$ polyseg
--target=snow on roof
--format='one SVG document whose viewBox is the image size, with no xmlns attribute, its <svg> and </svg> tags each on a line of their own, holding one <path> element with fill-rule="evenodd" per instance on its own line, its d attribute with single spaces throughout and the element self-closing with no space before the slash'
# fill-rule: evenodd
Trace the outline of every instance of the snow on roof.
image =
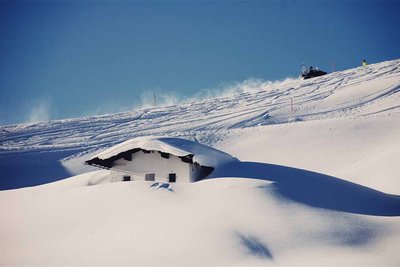
<svg viewBox="0 0 400 267">
<path fill-rule="evenodd" d="M 112 147 L 98 154 L 86 162 L 90 164 L 95 160 L 98 159 L 102 161 L 106 161 L 112 158 L 115 158 L 122 153 L 129 151 L 133 151 L 136 149 L 151 151 L 157 151 L 174 155 L 180 157 L 184 157 L 188 156 L 192 157 L 193 162 L 196 162 L 201 165 L 214 168 L 230 161 L 237 160 L 237 159 L 224 152 L 215 149 L 205 145 L 189 140 L 179 138 L 167 137 L 141 137 L 137 138 L 131 139 Z"/>
</svg>

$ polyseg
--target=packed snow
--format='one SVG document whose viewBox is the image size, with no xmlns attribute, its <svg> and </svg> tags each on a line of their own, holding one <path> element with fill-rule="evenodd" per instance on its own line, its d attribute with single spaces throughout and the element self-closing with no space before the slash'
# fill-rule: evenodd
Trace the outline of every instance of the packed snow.
<svg viewBox="0 0 400 267">
<path fill-rule="evenodd" d="M 275 82 L 246 83 L 219 96 L 170 106 L 149 108 L 122 113 L 94 117 L 5 126 L 0 127 L 0 214 L 0 265 L 398 265 L 400 261 L 398 250 L 400 246 L 400 167 L 397 161 L 400 157 L 400 59 L 337 72 L 309 80 L 291 79 Z M 179 137 L 214 147 L 238 159 L 213 172 L 208 179 L 190 184 L 150 182 L 111 182 L 108 170 L 97 170 L 82 163 L 111 147 L 133 138 L 147 136 Z"/>
<path fill-rule="evenodd" d="M 112 147 L 94 156 L 93 159 L 96 158 L 103 160 L 108 159 L 128 150 L 137 149 L 141 149 L 149 151 L 158 151 L 171 154 L 180 157 L 191 155 L 193 157 L 193 161 L 203 166 L 213 167 L 214 168 L 218 166 L 223 165 L 235 160 L 229 155 L 223 152 L 192 141 L 178 138 L 160 137 L 146 136 L 148 137 L 140 137 L 128 140 L 122 143 Z"/>
</svg>

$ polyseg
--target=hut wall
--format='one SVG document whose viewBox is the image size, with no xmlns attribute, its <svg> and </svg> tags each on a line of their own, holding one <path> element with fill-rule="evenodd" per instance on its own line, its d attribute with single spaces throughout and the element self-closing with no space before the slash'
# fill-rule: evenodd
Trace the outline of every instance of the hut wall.
<svg viewBox="0 0 400 267">
<path fill-rule="evenodd" d="M 176 182 L 191 182 L 192 175 L 191 166 L 193 164 L 184 163 L 179 157 L 169 154 L 168 158 L 162 157 L 159 152 L 155 151 L 148 153 L 141 151 L 132 154 L 132 160 L 120 159 L 114 162 L 114 166 L 111 169 L 114 181 L 122 181 L 124 176 L 130 176 L 130 180 L 144 181 L 146 174 L 155 174 L 155 181 L 169 182 L 169 176 L 172 172 L 176 174 Z"/>
</svg>

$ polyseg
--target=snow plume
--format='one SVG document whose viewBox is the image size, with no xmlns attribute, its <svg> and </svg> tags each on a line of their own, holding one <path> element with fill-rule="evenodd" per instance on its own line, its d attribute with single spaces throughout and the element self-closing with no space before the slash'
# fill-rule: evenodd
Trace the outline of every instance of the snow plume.
<svg viewBox="0 0 400 267">
<path fill-rule="evenodd" d="M 201 89 L 195 94 L 191 96 L 181 96 L 176 92 L 172 91 L 166 92 L 161 92 L 161 89 L 150 89 L 141 93 L 139 101 L 132 106 L 132 110 L 155 107 L 155 103 L 157 107 L 176 105 L 182 103 L 202 101 L 210 98 L 227 97 L 242 93 L 254 93 L 263 90 L 273 90 L 284 85 L 298 80 L 294 78 L 287 78 L 283 80 L 271 81 L 267 81 L 257 78 L 250 78 L 240 82 L 225 82 L 213 88 Z"/>
<path fill-rule="evenodd" d="M 43 100 L 39 100 L 34 103 L 29 112 L 26 119 L 26 122 L 31 123 L 35 123 L 37 122 L 48 121 L 52 119 L 51 103 L 50 105 L 49 101 L 45 100 L 41 99 Z"/>
<path fill-rule="evenodd" d="M 198 92 L 191 96 L 183 96 L 175 91 L 169 91 L 158 88 L 151 88 L 147 89 L 140 94 L 137 99 L 129 103 L 109 103 L 102 105 L 96 109 L 84 113 L 84 116 L 94 116 L 106 114 L 111 114 L 136 110 L 141 109 L 152 108 L 156 105 L 158 107 L 170 106 L 184 103 L 202 101 L 207 99 L 223 97 L 229 97 L 243 93 L 253 93 L 264 90 L 272 90 L 286 86 L 294 82 L 298 82 L 298 79 L 291 78 L 287 78 L 283 80 L 271 81 L 267 81 L 257 78 L 250 78 L 240 82 L 224 82 L 215 87 L 206 89 L 200 89 Z"/>
<path fill-rule="evenodd" d="M 229 97 L 237 94 L 244 93 L 254 93 L 258 91 L 265 90 L 272 90 L 279 86 L 280 87 L 283 85 L 290 83 L 298 79 L 292 78 L 287 78 L 283 80 L 270 81 L 266 81 L 258 78 L 250 78 L 240 82 L 222 83 L 218 86 L 212 89 L 203 89 L 192 98 L 189 99 L 192 101 L 201 100 L 209 98 L 220 97 Z"/>
</svg>

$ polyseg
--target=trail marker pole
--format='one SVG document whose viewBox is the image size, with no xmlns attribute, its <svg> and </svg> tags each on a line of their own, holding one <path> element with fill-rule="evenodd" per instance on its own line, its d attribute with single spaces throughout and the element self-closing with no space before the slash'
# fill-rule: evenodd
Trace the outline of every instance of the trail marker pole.
<svg viewBox="0 0 400 267">
<path fill-rule="evenodd" d="M 156 99 L 156 95 L 155 91 L 153 97 L 154 103 L 154 107 L 158 106 L 157 105 Z"/>
<path fill-rule="evenodd" d="M 293 102 L 293 98 L 290 99 L 290 103 L 291 113 L 292 119 L 294 119 L 294 111 Z"/>
</svg>

